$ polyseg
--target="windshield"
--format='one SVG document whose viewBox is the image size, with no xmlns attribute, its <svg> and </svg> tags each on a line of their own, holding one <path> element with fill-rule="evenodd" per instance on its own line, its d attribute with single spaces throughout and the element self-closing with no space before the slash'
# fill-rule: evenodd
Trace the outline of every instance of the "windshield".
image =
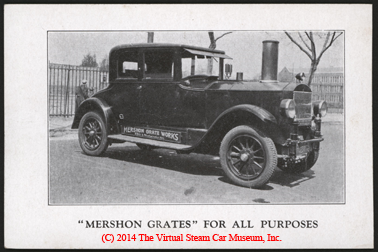
<svg viewBox="0 0 378 252">
<path fill-rule="evenodd" d="M 217 57 L 205 57 L 201 55 L 196 55 L 192 58 L 182 58 L 182 78 L 184 78 L 188 76 L 197 75 L 209 75 L 218 76 L 219 74 L 219 58 Z"/>
</svg>

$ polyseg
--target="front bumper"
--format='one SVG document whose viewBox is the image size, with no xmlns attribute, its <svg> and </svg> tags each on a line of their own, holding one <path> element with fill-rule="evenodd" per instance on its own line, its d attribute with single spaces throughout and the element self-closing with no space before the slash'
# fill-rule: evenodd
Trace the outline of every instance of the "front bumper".
<svg viewBox="0 0 378 252">
<path fill-rule="evenodd" d="M 302 138 L 305 136 L 299 136 L 298 133 L 299 122 L 293 122 L 291 126 L 290 136 L 282 146 L 281 152 L 277 157 L 289 162 L 296 163 L 301 162 L 306 159 L 311 152 L 315 151 L 319 151 L 320 142 L 324 140 L 321 134 L 321 118 L 314 118 L 315 128 L 311 130 L 311 134 L 304 139 Z"/>
<path fill-rule="evenodd" d="M 294 140 L 288 139 L 286 143 L 284 145 L 286 150 L 280 155 L 278 155 L 279 158 L 295 160 L 298 160 L 306 158 L 308 154 L 312 151 L 318 151 L 319 149 L 319 143 L 325 139 L 321 137 L 320 138 L 316 138 L 308 140 Z"/>
</svg>

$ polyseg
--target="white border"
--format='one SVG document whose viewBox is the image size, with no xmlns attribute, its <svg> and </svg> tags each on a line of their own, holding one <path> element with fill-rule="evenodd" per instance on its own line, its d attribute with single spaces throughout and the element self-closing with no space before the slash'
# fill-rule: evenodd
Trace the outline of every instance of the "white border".
<svg viewBox="0 0 378 252">
<path fill-rule="evenodd" d="M 6 5 L 4 9 L 5 103 L 5 247 L 10 248 L 163 248 L 204 248 L 373 248 L 372 128 L 372 95 L 371 91 L 372 61 L 372 5 L 244 5 L 24 5 Z M 263 206 L 249 205 L 196 205 L 174 206 L 175 212 L 170 205 L 138 206 L 106 206 L 52 207 L 47 205 L 47 142 L 47 87 L 46 83 L 47 69 L 47 30 L 206 30 L 313 30 L 326 29 L 345 30 L 345 75 L 347 82 L 345 87 L 346 145 L 346 205 L 340 205 Z M 210 243 L 183 242 L 124 243 L 104 244 L 99 239 L 104 231 L 99 229 L 86 229 L 76 223 L 82 219 L 154 219 L 167 220 L 180 219 L 201 221 L 205 219 L 215 220 L 221 219 L 231 223 L 235 220 L 250 219 L 258 221 L 264 219 L 277 220 L 318 220 L 320 226 L 316 229 L 276 229 L 272 230 L 254 229 L 254 236 L 271 232 L 282 237 L 282 243 L 236 243 L 230 242 Z M 205 235 L 216 232 L 234 234 L 235 230 L 208 230 L 198 226 L 188 230 L 137 230 L 141 232 L 174 234 L 179 232 Z M 248 232 L 238 230 L 241 235 Z"/>
</svg>

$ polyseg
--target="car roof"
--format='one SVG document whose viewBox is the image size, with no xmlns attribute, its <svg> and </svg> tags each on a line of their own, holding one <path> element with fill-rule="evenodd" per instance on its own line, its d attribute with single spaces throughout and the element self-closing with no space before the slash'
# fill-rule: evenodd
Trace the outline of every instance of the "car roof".
<svg viewBox="0 0 378 252">
<path fill-rule="evenodd" d="M 225 52 L 220 50 L 214 50 L 209 48 L 193 46 L 180 44 L 160 43 L 140 43 L 136 44 L 125 44 L 116 46 L 111 49 L 110 53 L 117 51 L 121 49 L 126 49 L 151 48 L 175 48 L 192 49 L 207 52 L 225 54 Z"/>
</svg>

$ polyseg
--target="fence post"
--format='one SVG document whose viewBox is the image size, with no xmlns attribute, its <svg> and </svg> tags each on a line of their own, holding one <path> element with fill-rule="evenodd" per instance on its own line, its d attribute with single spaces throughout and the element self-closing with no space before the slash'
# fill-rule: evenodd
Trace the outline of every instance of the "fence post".
<svg viewBox="0 0 378 252">
<path fill-rule="evenodd" d="M 67 76 L 66 92 L 65 97 L 64 111 L 64 115 L 65 117 L 68 116 L 67 113 L 68 112 L 67 109 L 69 94 L 69 88 L 70 72 L 70 67 L 68 67 Z"/>
<path fill-rule="evenodd" d="M 62 116 L 62 109 L 63 93 L 63 79 L 64 81 L 63 76 L 63 70 L 64 70 L 63 66 L 60 66 L 59 70 L 60 76 L 60 89 L 58 90 L 60 95 L 59 94 L 60 98 L 59 115 L 60 116 Z"/>
<path fill-rule="evenodd" d="M 52 83 L 51 78 L 52 80 L 52 72 L 50 62 L 49 63 L 49 115 L 53 114 L 53 110 L 54 106 L 53 104 L 54 100 L 54 95 Z"/>
</svg>

